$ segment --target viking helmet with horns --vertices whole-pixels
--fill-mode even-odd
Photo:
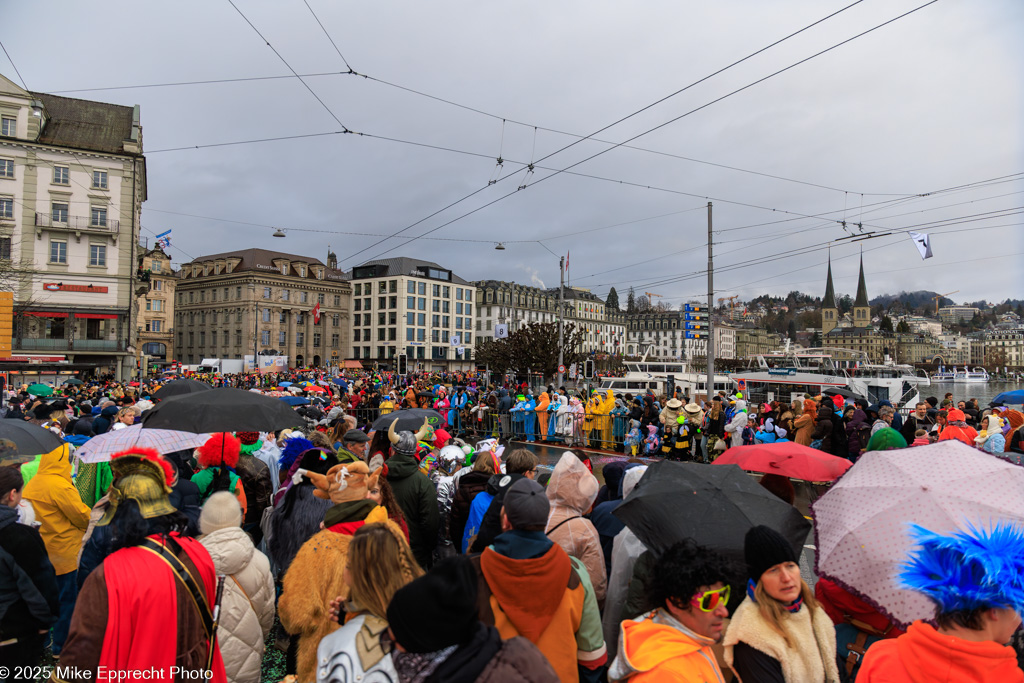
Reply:
[[[396,454],[415,456],[418,442],[426,437],[430,430],[427,419],[425,417],[423,424],[415,433],[408,431],[396,432],[395,427],[397,419],[391,422],[388,431],[388,438],[392,445],[392,450]]]

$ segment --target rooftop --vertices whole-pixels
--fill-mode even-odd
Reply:
[[[187,266],[221,260],[240,259],[239,263],[233,268],[232,273],[248,271],[271,271],[280,272],[280,268],[274,264],[275,260],[284,260],[289,262],[289,275],[299,277],[298,273],[294,268],[294,263],[303,263],[310,266],[322,266],[326,272],[326,279],[337,281],[345,279],[344,273],[338,270],[327,268],[323,262],[314,257],[284,253],[256,248],[244,249],[201,256],[182,266],[182,272],[187,275]],[[315,275],[310,268],[306,273],[306,277],[310,279],[316,279]]]
[[[38,142],[51,145],[125,155],[124,142],[138,143],[132,140],[134,111],[133,107],[32,92],[32,96],[42,101],[47,119]]]
[[[372,260],[354,267],[352,271],[372,266],[383,266],[378,274],[365,277],[392,277],[403,275],[418,277],[429,277],[428,272],[432,269],[446,272],[451,274],[451,283],[461,285],[468,285],[473,284],[454,274],[451,270],[436,263],[409,257],[395,257],[397,258]],[[347,273],[350,278],[352,273]]]

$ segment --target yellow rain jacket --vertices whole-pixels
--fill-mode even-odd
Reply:
[[[84,504],[77,489],[71,481],[72,468],[69,445],[64,444],[53,451],[42,455],[37,474],[24,486],[23,497],[31,502],[37,521],[41,523],[40,532],[50,560],[58,576],[77,570],[78,554],[84,533],[89,524],[90,508]]]

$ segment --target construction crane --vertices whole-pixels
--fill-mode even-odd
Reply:
[[[952,294],[959,292],[961,290],[955,290],[955,291],[944,294],[939,295],[932,297],[935,302],[935,314],[937,317],[941,299]]]
[[[649,301],[652,297],[663,297],[663,295],[647,292],[643,293],[648,297]]]
[[[734,302],[738,298],[738,295],[734,295],[729,297],[724,297],[718,298],[718,303],[721,305],[728,300],[730,309],[734,308],[735,305]]]

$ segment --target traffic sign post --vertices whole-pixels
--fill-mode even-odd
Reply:
[[[563,365],[559,365],[558,368],[558,373],[561,374],[565,374],[566,372],[566,367]]]

